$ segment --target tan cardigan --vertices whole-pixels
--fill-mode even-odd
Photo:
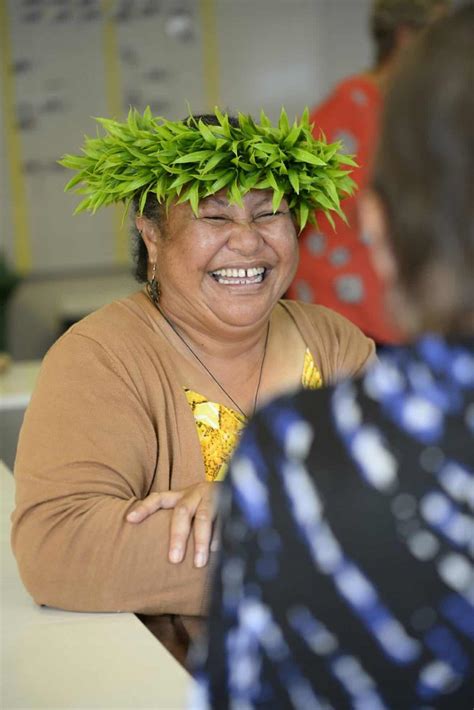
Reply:
[[[161,510],[137,526],[125,522],[125,516],[135,502],[155,490],[180,489],[205,479],[204,468],[194,419],[173,366],[173,351],[163,333],[164,320],[142,292],[100,309],[71,328],[47,353],[21,432],[15,468],[16,488],[16,509],[13,515],[12,544],[24,584],[38,603],[70,610],[97,611],[132,611],[147,614],[178,614],[198,616],[205,614],[209,568],[197,569],[193,566],[193,546],[189,544],[185,560],[176,566],[167,561],[169,521],[172,511]],[[327,384],[333,380],[337,374],[356,374],[373,354],[375,345],[351,323],[325,308],[293,302],[280,302],[278,309],[284,308],[292,315]]]

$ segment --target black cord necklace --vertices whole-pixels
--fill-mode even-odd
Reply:
[[[242,409],[234,399],[227,391],[211,371],[196,353],[179,331],[175,325],[164,313],[157,303],[154,303],[157,309],[173,331],[179,338],[216,384],[244,417],[248,419],[248,416]],[[259,375],[251,415],[254,415],[257,407],[259,391],[261,383],[264,364],[266,356],[268,342],[270,329],[270,320],[268,323]]]

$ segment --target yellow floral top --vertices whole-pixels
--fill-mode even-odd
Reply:
[[[185,393],[192,410],[195,420],[206,472],[206,481],[220,481],[225,477],[229,459],[235,448],[242,430],[247,423],[247,419],[239,412],[220,404],[208,400],[200,394],[185,388]],[[304,389],[319,389],[323,384],[321,375],[308,348],[306,349],[301,382]]]

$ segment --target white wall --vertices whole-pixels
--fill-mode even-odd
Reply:
[[[207,109],[215,96],[225,108],[258,113],[262,107],[275,119],[282,103],[292,115],[320,99],[337,79],[366,65],[369,57],[366,24],[368,0],[156,0],[62,0],[38,0],[34,3],[5,0],[8,16],[9,58],[4,46],[2,85],[8,84],[8,65],[16,67],[11,85],[15,94],[2,99],[2,158],[0,166],[0,185],[2,189],[1,229],[8,256],[18,263],[19,240],[23,239],[26,245],[19,251],[31,254],[31,270],[37,274],[59,273],[68,269],[108,267],[126,262],[126,228],[119,236],[115,210],[71,217],[78,198],[62,192],[69,175],[55,163],[63,153],[77,151],[85,133],[95,133],[94,115],[123,114],[130,102],[141,108],[150,102],[156,112],[175,118],[185,116],[187,100],[195,113]],[[210,92],[204,77],[209,40],[203,22],[205,8],[214,13],[217,38],[215,57],[218,67],[215,90]],[[20,161],[24,169],[19,176],[25,194],[11,188],[11,168]],[[181,7],[190,13],[189,27],[180,25],[176,13]],[[27,222],[21,230],[13,208],[14,202]],[[8,131],[8,117],[17,127]]]
[[[96,125],[91,116],[104,115],[123,117],[131,103],[141,110],[149,103],[157,114],[176,119],[187,115],[187,101],[194,113],[211,110],[216,101],[227,110],[259,113],[261,107],[275,120],[283,104],[291,117],[321,100],[337,80],[368,65],[371,58],[366,19],[370,0],[34,0],[0,0],[5,16],[0,19],[0,78],[2,102],[0,114],[0,249],[27,275],[9,307],[9,350],[16,359],[40,357],[57,336],[64,300],[71,297],[82,303],[81,293],[89,293],[98,306],[109,298],[132,291],[135,285],[129,273],[128,222],[120,229],[119,210],[109,208],[94,215],[71,215],[80,198],[62,191],[70,175],[55,162],[64,152],[78,152],[84,134],[95,134]]]

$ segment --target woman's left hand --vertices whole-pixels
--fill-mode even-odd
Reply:
[[[213,531],[213,525],[216,515],[217,483],[204,481],[181,490],[173,491],[155,492],[150,494],[137,505],[126,517],[127,521],[133,523],[141,522],[160,509],[174,509],[171,520],[169,552],[169,562],[180,563],[184,557],[187,543],[192,528],[194,540],[194,565],[201,568],[207,564]]]

